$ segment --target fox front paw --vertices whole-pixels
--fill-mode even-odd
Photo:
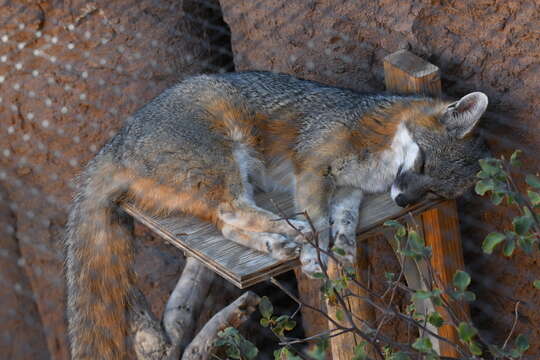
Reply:
[[[316,278],[315,274],[323,272],[316,249],[312,246],[308,244],[304,244],[301,254],[300,258],[302,265],[302,272],[311,278]],[[327,255],[320,253],[320,257],[322,264],[327,265],[328,261]]]
[[[337,248],[335,252],[336,256],[346,265],[350,265],[354,264],[356,257],[356,234],[357,220],[354,215],[349,212],[344,212],[341,217],[335,219],[332,228],[332,236],[334,240],[334,248]]]
[[[299,255],[300,251],[300,244],[292,240],[285,236],[278,234],[268,233],[264,233],[260,235],[263,236],[265,245],[268,252],[272,257],[279,260],[283,260],[295,257]]]

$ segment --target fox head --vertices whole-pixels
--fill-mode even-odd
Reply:
[[[455,198],[461,195],[475,183],[476,175],[479,170],[478,160],[489,155],[487,148],[482,138],[474,131],[488,104],[488,99],[486,95],[480,92],[475,92],[465,96],[455,103],[433,103],[422,110],[421,114],[407,120],[406,125],[412,139],[418,148],[413,161],[407,166],[400,168],[392,186],[391,195],[394,201],[400,206],[405,206],[416,202],[427,196],[437,196],[445,198]]]

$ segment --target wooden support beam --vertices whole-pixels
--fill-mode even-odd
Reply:
[[[440,278],[442,286],[447,287],[451,286],[453,276],[456,270],[464,268],[464,264],[456,203],[454,200],[447,200],[424,212],[421,216],[426,244],[432,247],[433,251],[431,261],[436,275]],[[384,60],[385,82],[388,91],[405,94],[416,93],[433,96],[441,96],[440,71],[436,66],[405,50],[401,50],[387,56]],[[454,329],[450,326],[443,326],[439,331],[439,334],[458,344],[459,339]],[[459,356],[455,349],[442,342],[440,342],[440,356],[455,357]],[[468,310],[465,306],[465,311],[460,316],[468,317]],[[449,320],[449,315],[443,312],[442,317]]]
[[[441,89],[440,72],[438,67],[428,62],[406,50],[399,50],[385,57],[384,62],[385,83],[387,91],[403,94],[420,94],[434,96],[440,96],[442,91]]]
[[[424,237],[427,245],[432,248],[432,253],[431,262],[437,276],[441,282],[441,286],[448,288],[452,283],[454,274],[458,270],[464,270],[464,263],[457,210],[455,200],[447,200],[436,207],[426,211],[421,215],[423,226]],[[464,302],[460,303],[447,299],[452,309],[461,321],[468,321],[470,317],[468,305]],[[459,338],[455,328],[450,325],[442,325],[437,333],[455,343],[459,343]],[[455,348],[444,342],[439,342],[440,350],[440,355],[451,357],[459,357],[460,355]],[[445,320],[450,319],[450,316],[444,308],[435,307]]]
[[[347,309],[357,317],[353,320],[356,326],[361,329],[374,328],[376,317],[374,308],[365,301],[355,297],[347,297]],[[354,358],[355,347],[364,340],[352,332],[331,338],[331,343],[332,360],[350,360]],[[357,251],[356,278],[360,282],[365,286],[369,286],[368,281],[368,274],[369,262],[367,241],[359,241]],[[346,317],[340,322],[336,311],[342,307],[338,304],[327,304],[328,315],[345,327],[352,327],[349,321]],[[343,275],[341,270],[335,262],[330,261],[328,268],[328,274],[331,279],[336,279]],[[368,292],[356,286],[351,291],[357,295],[364,297],[369,296]],[[375,350],[370,345],[366,348],[369,358],[376,359]],[[328,323],[329,329],[336,327],[331,322]],[[362,322],[357,319],[362,319]]]

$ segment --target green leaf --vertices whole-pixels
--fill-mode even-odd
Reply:
[[[412,297],[412,300],[416,301],[417,300],[424,300],[429,299],[432,295],[431,291],[419,290],[415,292]]]
[[[261,314],[263,317],[268,319],[272,316],[273,312],[273,308],[272,304],[267,296],[263,296],[259,304],[259,310]]]
[[[482,355],[482,350],[478,343],[474,341],[471,341],[469,344],[469,349],[472,354],[478,356]]]
[[[533,249],[534,238],[526,236],[520,236],[518,240],[518,242],[521,248],[528,254],[532,253]]]
[[[346,254],[344,249],[338,247],[334,247],[333,246],[332,251],[341,256],[345,256],[345,254]]]
[[[411,359],[406,353],[402,352],[399,352],[392,354],[389,359],[390,360],[411,360]]]
[[[388,220],[383,223],[384,226],[393,227],[402,227],[403,225],[399,222],[395,220]]]
[[[459,337],[463,342],[467,342],[471,341],[473,337],[477,334],[477,330],[469,324],[465,322],[461,322],[458,327],[458,333]]]
[[[391,272],[385,272],[385,277],[387,281],[393,281],[395,276],[395,273]]]
[[[501,170],[499,166],[499,160],[491,158],[487,158],[489,159],[480,159],[479,162],[481,169],[487,174],[491,176],[498,175],[501,171]]]
[[[436,296],[432,298],[433,304],[436,306],[443,306],[443,302],[440,296]]]
[[[288,348],[284,347],[282,348],[274,351],[274,359],[277,360],[303,360],[299,357],[292,354],[291,352]]]
[[[344,321],[344,313],[342,309],[338,309],[336,312],[336,316],[337,320],[342,321]]]
[[[513,166],[517,166],[515,167],[521,166],[521,161],[518,160],[518,159],[522,153],[522,151],[520,150],[515,150],[512,154],[510,158],[510,164]]]
[[[537,206],[540,205],[540,194],[534,191],[529,190],[528,189],[527,194],[533,206]]]
[[[492,232],[486,236],[482,245],[482,248],[485,254],[492,254],[493,251],[495,247],[505,239],[505,235],[501,233],[497,232]]]
[[[228,346],[226,352],[227,356],[233,359],[241,359],[240,349],[236,346]]]
[[[416,231],[412,230],[410,232],[409,230],[408,238],[409,242],[413,248],[418,249],[420,249],[424,247],[425,246],[425,242],[424,240]]]
[[[325,277],[323,273],[319,272],[314,273],[312,276],[314,277],[312,278],[323,279]]]
[[[467,301],[468,302],[472,302],[476,300],[476,294],[470,291],[466,291],[464,292],[463,293],[463,300]]]
[[[533,285],[535,288],[540,289],[540,280],[534,280]]]
[[[500,205],[500,204],[504,198],[504,193],[498,192],[492,192],[491,197],[491,202],[495,205]]]
[[[251,342],[243,338],[242,339],[239,344],[240,355],[241,354],[243,359],[244,358],[250,360],[255,359],[257,356],[259,351],[258,350],[256,346]]]
[[[284,328],[286,331],[290,331],[294,329],[296,325],[296,321],[292,320],[289,320],[284,323]]]
[[[479,171],[476,175],[477,178],[480,179],[485,179],[490,178],[490,175],[483,171]]]
[[[494,182],[490,179],[485,179],[478,181],[475,186],[475,191],[478,195],[483,196],[484,196],[487,191],[492,191],[494,188]]]
[[[461,291],[465,291],[471,282],[471,279],[468,273],[460,270],[458,270],[454,275],[453,279],[453,283],[456,288]]]
[[[526,215],[514,218],[513,223],[512,221],[514,228],[515,232],[520,235],[526,235],[529,231],[534,221],[531,216],[527,215]]]
[[[536,175],[528,174],[525,179],[525,180],[529,186],[534,187],[532,188],[540,189],[540,177],[539,179]]]
[[[323,337],[322,339],[317,342],[316,346],[311,349],[313,350],[308,351],[308,354],[312,359],[317,360],[325,360],[328,347],[329,347],[329,342],[327,337]]]
[[[268,327],[270,324],[270,320],[266,318],[261,318],[260,321],[261,326],[266,327]]]
[[[352,360],[364,360],[368,359],[368,355],[366,351],[366,347],[367,343],[366,341],[363,341],[357,345],[354,350],[354,355]]]
[[[434,312],[428,315],[428,322],[437,328],[442,326],[444,324],[444,320],[438,312]]]
[[[526,336],[522,334],[521,334],[517,336],[514,343],[517,350],[522,354],[529,349],[529,345],[530,347],[528,340]]]
[[[428,353],[432,351],[433,350],[431,341],[430,341],[429,337],[425,336],[427,337],[419,337],[412,345],[413,348],[421,352]]]
[[[505,256],[510,257],[513,253],[515,249],[516,243],[514,238],[512,237],[506,239],[508,240],[506,241],[504,246],[503,253]]]

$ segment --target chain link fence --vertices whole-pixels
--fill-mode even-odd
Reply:
[[[527,1],[430,2],[418,0],[358,2],[337,1],[231,0],[2,1],[0,11],[0,299],[0,347],[6,359],[68,359],[65,311],[65,285],[62,273],[64,257],[62,238],[68,209],[73,193],[75,176],[132,113],[168,87],[191,75],[252,69],[275,71],[362,91],[384,91],[382,58],[403,47],[440,66],[445,93],[457,97],[478,89],[487,93],[491,102],[483,127],[494,155],[509,154],[515,149],[524,150],[523,172],[536,173],[539,163],[539,36],[533,29],[538,24],[539,4]],[[472,305],[473,322],[487,338],[503,342],[511,328],[529,335],[531,360],[540,352],[538,293],[531,283],[540,276],[538,251],[529,256],[520,251],[510,258],[498,253],[488,257],[482,253],[481,244],[487,233],[511,227],[512,210],[495,206],[477,196],[469,195],[459,201],[466,264],[477,299]],[[155,313],[159,314],[185,263],[179,252],[138,225],[135,230],[137,280]],[[381,241],[370,244],[370,269],[374,288],[384,281],[384,272],[400,272],[390,246]],[[217,309],[238,296],[239,292],[223,282],[216,282],[200,322],[201,326]],[[408,330],[391,322],[385,326],[396,333]],[[295,309],[295,304],[280,300],[284,309]],[[409,300],[404,294],[397,305],[405,308]],[[261,285],[261,294],[274,291]],[[271,350],[260,358],[270,358]]]

